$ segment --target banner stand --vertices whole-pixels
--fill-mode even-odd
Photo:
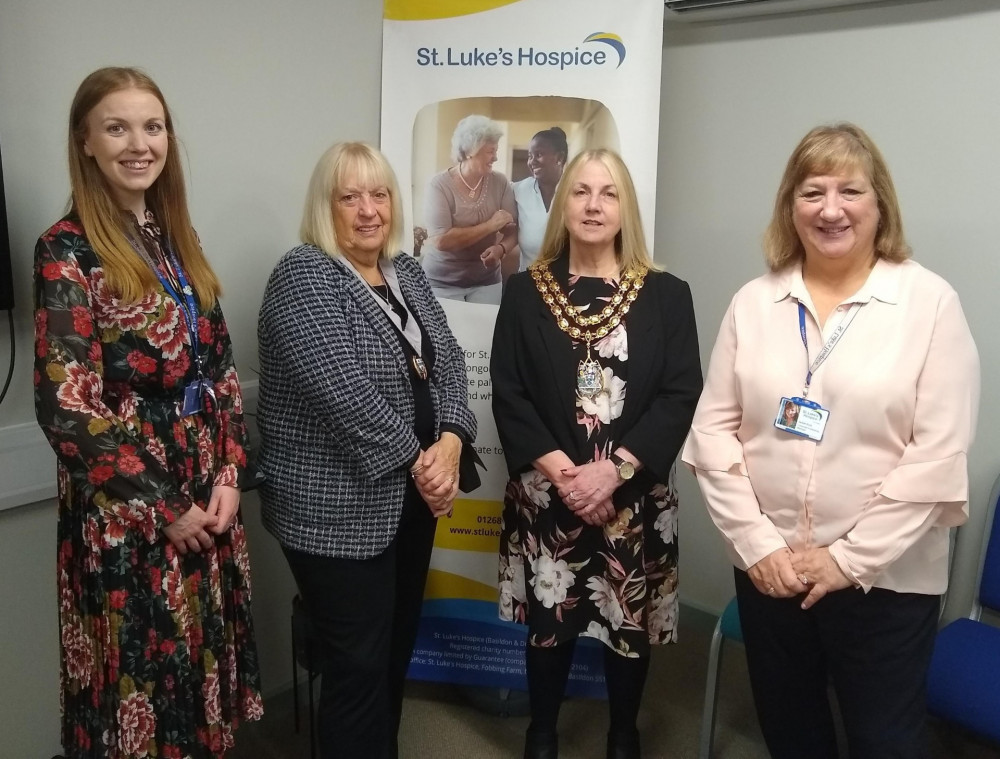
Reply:
[[[472,116],[487,121],[498,136],[490,182],[530,182],[528,161],[533,134],[558,126],[566,137],[569,158],[588,148],[609,148],[621,154],[633,177],[648,247],[653,249],[662,54],[663,0],[633,0],[627,4],[606,0],[383,0],[381,148],[398,176],[407,240],[413,240],[412,254],[433,271],[444,217],[459,226],[452,208],[442,206],[441,182],[458,162],[453,145],[460,124]],[[478,419],[477,450],[486,467],[480,488],[456,500],[453,517],[439,521],[425,595],[422,620],[409,670],[410,678],[458,685],[469,701],[488,713],[515,717],[526,712],[525,626],[510,621],[513,599],[528,591],[509,577],[498,578],[498,553],[507,470],[492,413],[491,345],[502,285],[499,277],[474,298],[465,289],[466,267],[478,275],[483,264],[477,254],[452,268],[438,266],[438,294],[449,324],[464,353],[469,406]],[[579,638],[565,693],[570,697],[605,698],[604,644],[592,637]]]

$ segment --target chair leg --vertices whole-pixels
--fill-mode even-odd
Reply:
[[[310,755],[311,759],[316,759],[317,743],[316,714],[314,700],[314,681],[317,675],[313,669],[314,661],[312,646],[312,641],[307,639],[306,643],[307,657],[309,664],[308,679],[309,701],[309,721]]]
[[[295,733],[298,734],[300,730],[299,703],[298,684],[298,666],[296,640],[294,618],[293,612],[292,623],[291,648],[292,654],[293,703]]]
[[[701,726],[698,755],[699,759],[711,759],[714,740],[714,735],[718,697],[718,686],[721,669],[723,651],[722,646],[725,639],[721,630],[721,618],[716,625],[711,642]]]

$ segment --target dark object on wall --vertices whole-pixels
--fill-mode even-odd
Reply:
[[[2,159],[2,153],[0,153],[0,310],[12,310],[14,305],[10,247],[3,178]]]

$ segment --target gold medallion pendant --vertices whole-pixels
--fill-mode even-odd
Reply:
[[[599,363],[590,357],[588,344],[588,356],[586,360],[579,362],[577,370],[577,391],[580,396],[584,398],[591,399],[604,390],[604,384],[603,369]]]

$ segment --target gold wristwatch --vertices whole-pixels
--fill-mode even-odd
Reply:
[[[633,463],[613,453],[609,457],[610,461],[615,464],[618,476],[623,482],[631,479],[635,474],[636,470]]]

